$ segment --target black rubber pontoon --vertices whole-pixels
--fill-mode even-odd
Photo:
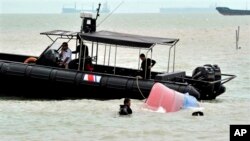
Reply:
[[[147,80],[137,79],[133,77],[128,77],[107,75],[98,73],[86,73],[72,70],[68,70],[36,65],[30,65],[21,63],[11,62],[5,61],[7,62],[0,61],[0,76],[1,93],[5,94],[9,96],[18,96],[32,98],[53,98],[57,99],[66,98],[82,98],[105,99],[117,99],[125,97],[129,97],[135,99],[143,99],[144,97],[148,97],[151,89],[155,82],[154,80]],[[200,95],[193,87],[184,84],[172,82],[160,82],[168,87],[178,91],[182,93],[188,93],[199,99]],[[87,77],[93,77],[95,80],[85,79]],[[139,89],[141,90],[142,94],[140,93]]]

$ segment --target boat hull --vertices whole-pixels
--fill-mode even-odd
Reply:
[[[62,99],[69,99],[79,98],[98,99],[102,100],[107,99],[118,99],[127,97],[134,99],[143,99],[148,97],[152,87],[156,82],[153,80],[149,80],[137,79],[133,77],[128,77],[105,74],[99,73],[85,72],[73,70],[68,70],[64,69],[38,65],[26,64],[18,62],[15,62],[0,60],[0,77],[1,79],[0,84],[1,86],[0,95],[5,96],[14,96],[30,98]],[[188,93],[198,99],[200,98],[200,93],[193,87],[189,85],[180,83],[168,82],[162,82],[161,83],[170,88],[182,93]]]

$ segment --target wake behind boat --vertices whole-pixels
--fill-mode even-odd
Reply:
[[[40,33],[50,38],[52,42],[39,56],[28,56],[12,54],[0,53],[0,76],[1,94],[7,96],[17,96],[31,98],[46,98],[50,99],[73,98],[104,99],[118,99],[126,97],[134,99],[143,99],[148,97],[152,88],[155,83],[160,83],[168,87],[181,93],[188,93],[198,99],[213,99],[225,92],[226,88],[222,85],[236,77],[234,75],[222,74],[218,65],[206,65],[198,67],[194,70],[192,76],[187,76],[185,71],[175,71],[175,56],[177,45],[180,39],[153,37],[128,34],[106,31],[96,31],[96,21],[99,14],[99,9],[95,19],[92,14],[86,13],[81,13],[82,23],[81,31],[77,32],[61,30],[56,30]],[[142,73],[139,65],[137,69],[116,66],[116,60],[120,58],[117,55],[118,48],[128,48],[133,49],[140,54],[142,50],[146,52],[146,57],[153,58],[153,49],[158,45],[163,45],[169,48],[168,57],[168,64],[165,72],[150,72],[149,78],[140,79],[138,76],[146,76],[146,72]],[[63,46],[58,45],[58,42],[74,43],[76,48],[80,45],[80,51],[70,63],[69,69],[62,68],[58,65],[60,56],[59,52]],[[89,45],[91,54],[86,56],[83,49],[84,43]],[[86,68],[86,64],[90,62],[93,66],[93,69]],[[103,56],[98,52],[101,48],[105,50]],[[114,60],[114,66],[110,65],[111,59]],[[101,64],[99,58],[104,58]],[[113,51],[114,58],[110,57]],[[140,59],[137,63],[140,64]]]

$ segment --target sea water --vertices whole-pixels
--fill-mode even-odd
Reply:
[[[229,124],[250,124],[250,89],[249,85],[250,79],[250,18],[247,16],[222,16],[216,13],[191,13],[177,14],[173,13],[171,14],[114,14],[97,27],[98,30],[107,30],[126,33],[180,39],[176,49],[176,63],[175,70],[185,70],[189,76],[195,67],[207,64],[217,64],[221,67],[222,73],[235,74],[237,78],[226,84],[227,90],[224,94],[211,101],[201,101],[201,105],[204,113],[204,117],[195,117],[191,116],[192,110],[184,110],[174,113],[151,112],[143,108],[143,100],[132,100],[133,116],[125,118],[117,116],[119,105],[123,103],[123,99],[103,101],[91,100],[65,100],[61,101],[29,100],[1,97],[0,100],[0,141],[14,141],[41,140],[48,141],[53,140],[72,141],[92,140],[117,141],[132,141],[157,140],[161,141],[172,140],[176,141],[191,140],[220,141],[229,140]],[[79,31],[81,22],[78,14],[12,14],[8,15],[0,15],[0,52],[8,53],[23,54],[38,56],[48,45],[52,43],[46,36],[38,35],[42,32],[58,29],[73,31]],[[117,53],[117,65],[133,68],[138,68],[138,50],[118,48]],[[167,71],[168,46],[156,46],[153,51],[153,57],[157,62],[153,69],[155,71]],[[240,25],[240,37],[239,44],[242,49],[236,50],[235,43],[235,31]],[[99,63],[103,63],[103,48],[99,53]],[[101,15],[99,22],[103,20],[106,15]],[[111,64],[115,62],[111,59]]]

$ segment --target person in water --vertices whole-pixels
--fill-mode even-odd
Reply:
[[[195,111],[197,112],[193,112],[192,115],[193,116],[204,116],[204,113],[201,111]]]
[[[132,113],[132,109],[130,108],[131,104],[131,100],[129,98],[125,98],[124,101],[124,105],[120,105],[120,109],[119,114],[122,115],[131,115]]]
[[[152,59],[148,58],[145,57],[145,54],[140,54],[140,59],[142,60],[141,67],[142,71],[141,74],[142,78],[146,79],[150,79],[151,69],[156,63],[156,61]]]

